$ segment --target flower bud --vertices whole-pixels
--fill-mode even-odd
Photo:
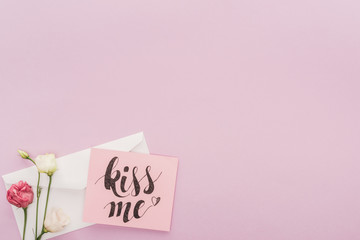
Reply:
[[[29,154],[28,153],[24,151],[19,149],[18,152],[23,159],[28,159],[29,158]]]

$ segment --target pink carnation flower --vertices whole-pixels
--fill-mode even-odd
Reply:
[[[34,194],[31,186],[26,183],[27,182],[20,181],[16,184],[13,184],[9,189],[7,192],[7,198],[8,202],[17,207],[25,208],[30,204],[33,202]]]

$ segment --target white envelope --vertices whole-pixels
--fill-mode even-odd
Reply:
[[[92,225],[92,223],[86,223],[82,221],[84,203],[90,155],[90,148],[61,157],[57,159],[58,170],[54,174],[50,194],[48,206],[48,211],[53,207],[57,207],[62,208],[67,215],[71,218],[70,224],[65,227],[65,229],[57,233],[47,233],[43,235],[42,239],[48,239],[57,236],[79,229]],[[139,153],[150,154],[143,133],[141,132],[136,134],[103,144],[95,147],[103,149],[138,152]],[[34,194],[36,193],[37,177],[37,168],[33,166],[2,176],[7,190],[11,185],[21,180],[25,181],[33,187]],[[46,200],[48,177],[46,174],[41,174],[41,180],[40,185],[42,189],[39,206],[38,235],[41,230],[43,219],[43,214]],[[28,217],[26,235],[26,240],[34,239],[35,216],[36,210],[36,197],[33,203],[28,208]],[[11,205],[14,213],[15,217],[21,236],[23,231],[23,222],[24,218],[22,209]]]

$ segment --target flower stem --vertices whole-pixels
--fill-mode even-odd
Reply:
[[[33,161],[35,160],[33,160],[29,157],[26,158],[29,160],[36,166],[36,163]]]
[[[27,221],[27,207],[22,209],[24,210],[24,225],[23,234],[23,238],[21,239],[25,240],[26,227]]]
[[[38,172],[38,177],[36,193],[37,191],[37,196],[36,213],[35,234],[35,240],[37,239],[38,222],[38,213],[39,201],[41,192],[41,188],[39,187],[40,179],[40,172]],[[33,160],[29,157],[26,159],[30,160],[36,167],[36,164],[34,160]]]
[[[37,239],[40,240],[42,236],[45,232],[42,232]]]
[[[49,183],[48,188],[46,201],[45,208],[44,216],[43,220],[43,224],[41,233],[37,239],[40,240],[43,234],[46,233],[44,224],[45,222],[47,210],[49,197],[51,187],[52,179],[52,175],[49,175]]]
[[[36,219],[35,234],[35,239],[37,239],[38,222],[38,214],[39,202],[41,191],[40,186],[39,188],[40,176],[40,172],[38,172],[38,176],[37,189],[37,198],[36,213]]]

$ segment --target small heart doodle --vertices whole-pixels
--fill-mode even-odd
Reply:
[[[152,197],[151,201],[152,201],[153,206],[156,206],[160,201],[160,197]]]

